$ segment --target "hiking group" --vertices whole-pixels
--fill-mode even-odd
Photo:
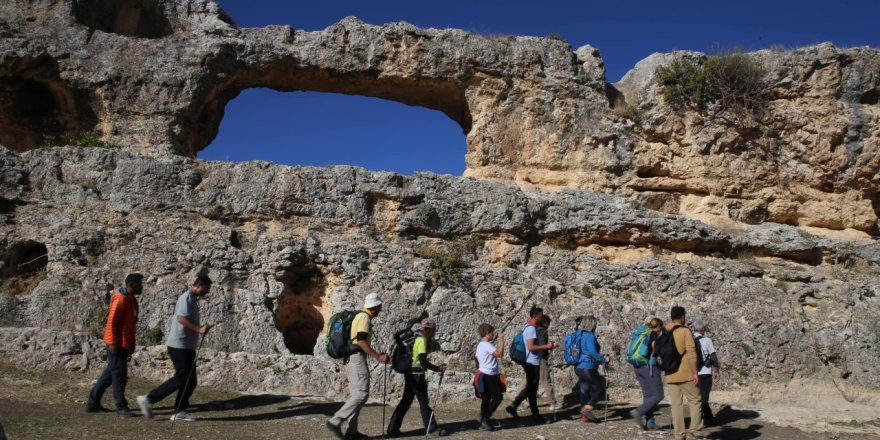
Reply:
[[[382,301],[377,293],[366,295],[362,310],[342,310],[329,319],[325,348],[330,357],[343,360],[348,381],[349,399],[324,425],[338,439],[369,438],[358,430],[359,414],[369,398],[371,379],[368,358],[383,364],[383,436],[396,437],[401,435],[402,422],[414,399],[418,401],[425,434],[447,435],[447,431],[440,427],[429,400],[427,371],[439,373],[438,391],[448,366],[429,362],[428,355],[438,350],[436,321],[429,318],[421,319],[418,331],[408,327],[395,333],[392,354],[381,353],[372,347],[373,321],[382,312]],[[632,332],[626,355],[644,396],[642,403],[629,414],[643,430],[661,429],[654,416],[664,395],[664,382],[668,393],[675,439],[696,438],[706,422],[712,422],[712,413],[708,403],[713,382],[721,379],[714,343],[706,336],[707,326],[698,318],[687,328],[685,308],[673,306],[668,324],[653,315]],[[145,416],[153,418],[152,405],[177,391],[171,420],[196,421],[196,417],[188,412],[190,398],[197,384],[196,362],[201,344],[212,325],[201,325],[198,299],[210,293],[212,282],[206,275],[199,275],[188,290],[179,296],[170,324],[166,346],[175,371],[173,376],[148,394],[136,397],[138,405]],[[527,400],[533,424],[555,422],[557,407],[552,354],[560,345],[549,339],[548,330],[551,320],[540,307],[531,307],[528,320],[509,343],[509,358],[523,368],[525,383],[505,410],[513,419],[519,419],[518,407]],[[127,417],[134,416],[125,398],[128,362],[135,348],[135,332],[139,311],[137,296],[143,291],[143,275],[134,272],[126,277],[125,286],[112,293],[103,339],[107,348],[107,365],[88,396],[85,410],[89,412],[109,411],[100,404],[104,391],[112,385],[117,415]],[[575,368],[581,422],[600,422],[594,411],[600,402],[608,402],[607,382],[598,369],[612,360],[603,354],[596,333],[598,320],[592,315],[577,318],[574,330],[565,337],[563,355],[565,364]],[[503,333],[490,324],[482,322],[477,329],[479,340],[475,349],[474,392],[481,401],[478,428],[487,431],[499,430],[503,425],[491,418],[502,402],[508,384],[497,361],[504,356],[505,340]],[[385,400],[389,366],[404,377],[403,393],[385,430]],[[539,413],[537,395],[541,381],[549,384],[553,419],[549,420]],[[685,428],[684,407],[686,400],[690,409],[690,426]]]

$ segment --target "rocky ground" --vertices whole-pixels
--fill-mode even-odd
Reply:
[[[111,413],[88,414],[82,411],[83,401],[95,378],[93,374],[71,373],[36,373],[21,370],[8,363],[0,363],[0,419],[10,439],[86,438],[91,439],[115,439],[119,438],[158,439],[184,438],[189,439],[331,439],[323,427],[324,421],[339,407],[341,403],[304,397],[265,394],[249,395],[200,387],[194,395],[193,403],[200,420],[194,423],[176,422],[173,427],[169,419],[171,400],[158,403],[155,420],[139,416],[129,419],[121,419]],[[634,405],[612,396],[605,423],[585,425],[576,420],[576,408],[569,404],[559,412],[557,423],[536,427],[507,418],[502,419],[504,429],[491,433],[477,431],[474,417],[478,412],[478,403],[474,401],[461,404],[442,403],[436,406],[438,416],[451,438],[470,439],[496,438],[539,439],[597,438],[610,439],[663,439],[672,437],[670,430],[643,432],[626,415]],[[877,433],[880,425],[862,426],[862,433],[836,433],[806,432],[790,427],[782,427],[766,421],[758,411],[723,406],[716,408],[718,424],[704,431],[708,439],[748,439],[755,438],[808,440],[819,439],[859,439],[871,436],[871,428]],[[379,439],[383,408],[380,400],[369,403],[361,418],[361,431]],[[407,438],[423,437],[414,407],[405,421],[404,430]],[[134,405],[134,396],[145,392],[157,384],[141,380],[132,380],[128,387],[128,398]],[[658,421],[665,424],[671,423],[668,407],[664,407]],[[113,406],[109,392],[104,399],[104,406]],[[548,414],[550,410],[544,400],[541,411]],[[393,407],[388,405],[385,416],[389,417]],[[374,392],[374,398],[382,395]]]

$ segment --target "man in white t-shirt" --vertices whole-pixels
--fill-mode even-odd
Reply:
[[[506,411],[514,418],[518,418],[517,408],[524,400],[528,399],[529,405],[532,415],[533,421],[537,424],[543,424],[547,422],[546,419],[539,414],[537,402],[537,393],[539,384],[540,366],[541,360],[544,350],[554,349],[557,345],[554,341],[550,341],[546,344],[540,345],[537,344],[537,333],[536,328],[543,317],[543,309],[538,307],[533,307],[530,311],[530,319],[523,330],[523,340],[526,346],[526,361],[523,365],[527,383],[526,388],[519,393],[510,406],[506,407]]]
[[[709,403],[709,398],[713,383],[713,379],[716,383],[720,378],[720,372],[718,364],[716,350],[712,340],[704,335],[707,329],[705,323],[700,319],[696,319],[692,325],[694,332],[694,338],[699,344],[698,349],[702,352],[703,365],[698,372],[699,380],[699,388],[701,396],[701,406],[704,423],[708,425],[713,422],[713,415]]]

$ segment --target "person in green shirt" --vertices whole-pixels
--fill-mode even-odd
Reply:
[[[431,417],[433,411],[429,405],[428,387],[425,375],[426,370],[442,373],[446,371],[446,364],[436,365],[427,360],[428,352],[434,351],[437,344],[434,339],[436,331],[436,324],[434,320],[427,318],[421,321],[421,329],[413,344],[412,355],[412,366],[409,372],[404,373],[405,384],[401,400],[395,409],[391,417],[387,432],[387,437],[396,437],[402,434],[400,430],[405,414],[409,410],[414,398],[418,399],[423,424],[429,433],[435,433],[440,436],[446,436],[446,431],[437,427],[436,418]]]

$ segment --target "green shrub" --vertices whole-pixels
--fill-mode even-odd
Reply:
[[[550,32],[546,37],[546,38],[562,42],[568,44],[568,43],[565,39],[561,34],[554,32]]]
[[[89,131],[85,131],[73,134],[53,135],[46,136],[40,144],[40,148],[48,148],[63,145],[68,145],[80,148],[101,148],[119,150],[120,146],[103,141],[95,132]]]
[[[764,79],[767,71],[760,62],[746,53],[731,53],[729,54],[709,56],[703,63],[689,59],[678,59],[666,66],[658,67],[655,73],[655,79],[662,88],[665,102],[675,110],[696,109],[702,111],[712,106],[716,114],[725,111],[747,111],[754,112],[760,110],[767,102],[767,85]]]
[[[158,327],[152,327],[147,330],[145,334],[145,338],[147,345],[159,345],[163,343],[164,339],[164,335],[162,330]]]
[[[476,253],[484,244],[482,240],[471,238],[454,241],[441,248],[426,246],[418,250],[417,254],[423,258],[431,260],[431,269],[430,276],[432,281],[435,286],[444,287],[454,286],[460,284],[462,279],[462,270],[470,266],[469,261],[474,258]]]
[[[105,325],[109,310],[107,307],[100,306],[92,309],[90,311],[86,316],[83,322],[83,332],[95,337],[102,337],[104,332]]]

